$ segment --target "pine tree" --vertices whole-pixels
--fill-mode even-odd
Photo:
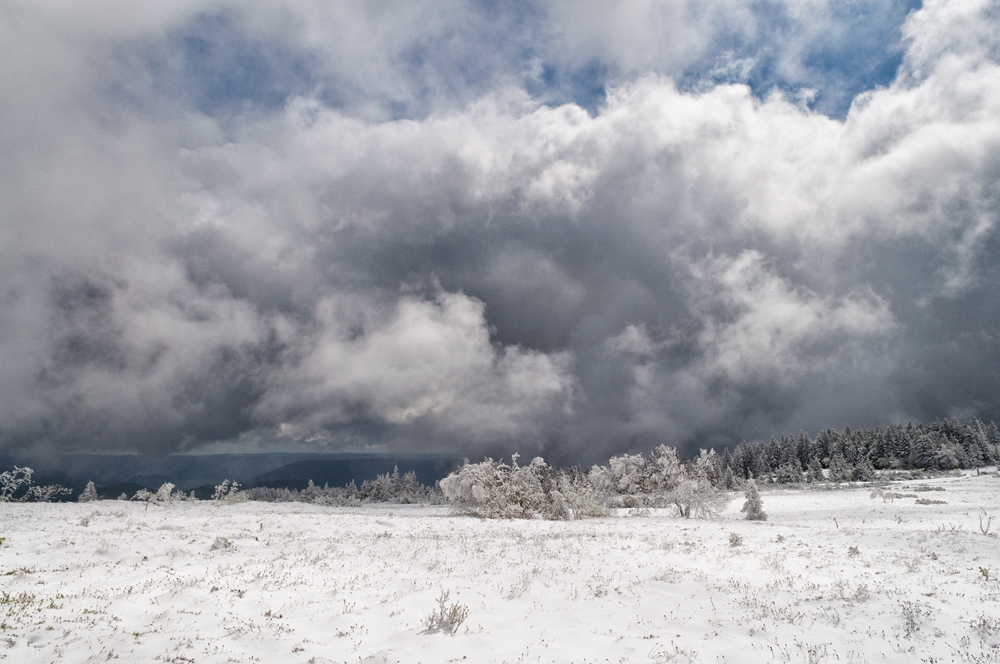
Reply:
[[[763,521],[767,519],[767,516],[763,509],[763,502],[756,485],[755,481],[751,480],[747,484],[746,494],[745,492],[746,501],[742,507],[741,512],[746,514],[745,520],[758,520]]]
[[[995,464],[1000,462],[1000,433],[995,423],[991,422],[986,428],[986,444],[983,448],[984,456],[984,461],[988,464]]]
[[[814,444],[810,439],[808,434],[804,432],[800,432],[796,446],[796,450],[800,465],[803,468],[808,466],[814,454]]]
[[[911,446],[910,467],[922,469],[937,469],[937,454],[940,448],[939,442],[935,434],[930,433],[926,433],[918,436]]]
[[[84,490],[78,498],[78,502],[90,502],[99,500],[95,485],[93,481],[89,481]]]
[[[821,462],[818,457],[814,457],[809,461],[808,468],[807,481],[812,482],[820,482],[825,479]]]
[[[853,466],[847,462],[843,456],[838,452],[833,455],[830,461],[829,468],[829,479],[833,482],[846,482],[852,480],[853,472]]]
[[[877,478],[874,469],[871,463],[867,458],[862,458],[854,467],[852,474],[853,481],[868,482],[872,482]]]

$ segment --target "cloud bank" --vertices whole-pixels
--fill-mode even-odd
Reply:
[[[225,442],[251,447],[432,449],[538,453],[559,462],[586,462],[658,444],[720,447],[771,433],[955,416],[1000,419],[1000,245],[1000,5],[978,0],[899,3],[800,1],[639,2],[616,5],[553,2],[305,3],[6,3],[0,15],[0,131],[0,445],[7,449],[171,452]]]

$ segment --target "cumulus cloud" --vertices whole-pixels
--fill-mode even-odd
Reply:
[[[761,253],[749,250],[734,258],[714,258],[699,267],[698,289],[703,292],[695,308],[703,321],[697,342],[704,350],[704,359],[707,370],[738,382],[762,375],[771,375],[783,382],[796,380],[805,372],[823,373],[843,354],[854,354],[853,345],[890,332],[894,325],[893,317],[885,303],[871,292],[835,299],[819,297],[800,286],[795,287],[769,270]]]
[[[493,8],[481,3],[179,3],[126,9],[9,2],[0,12],[0,85],[17,92],[0,100],[0,442],[8,448],[183,450],[222,440],[335,447],[377,445],[500,451],[531,447],[558,461],[594,461],[609,453],[659,444],[721,446],[783,430],[974,414],[999,419],[996,379],[981,369],[1000,360],[996,256],[1000,171],[1000,72],[994,3],[935,0],[912,12],[907,3],[852,3],[853,14],[832,3],[720,2],[638,2],[614,7],[527,1]]]
[[[511,438],[532,433],[530,421],[554,409],[569,409],[572,384],[565,355],[539,353],[512,346],[497,348],[491,345],[482,302],[462,294],[441,292],[432,300],[405,295],[387,311],[374,311],[356,299],[331,296],[319,301],[316,314],[317,334],[277,376],[267,393],[254,407],[255,415],[269,422],[291,420],[320,429],[333,429],[360,419],[398,425],[428,422],[439,434],[475,441]]]

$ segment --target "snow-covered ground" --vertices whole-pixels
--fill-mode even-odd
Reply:
[[[180,502],[159,507],[117,501],[77,504],[0,504],[0,657],[17,663],[82,662],[441,662],[1000,662],[1000,539],[981,533],[980,514],[994,515],[990,535],[1000,530],[1000,475],[974,475],[899,483],[891,490],[913,495],[885,503],[865,489],[764,492],[768,522],[742,521],[737,495],[721,518],[713,521],[684,520],[654,511],[650,517],[623,515],[572,522],[490,521],[451,515],[447,508],[419,506],[322,507],[317,505],[250,503],[231,505]],[[469,612],[455,634],[427,631],[424,624],[442,591]],[[915,496],[947,504],[915,505]],[[921,486],[943,487],[944,491],[915,492]]]

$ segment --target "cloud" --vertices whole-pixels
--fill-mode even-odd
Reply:
[[[287,419],[319,429],[333,429],[362,418],[392,425],[426,424],[439,434],[471,441],[522,438],[532,433],[532,422],[554,410],[568,410],[572,393],[572,378],[568,372],[568,357],[558,354],[551,355],[525,350],[515,346],[495,347],[491,344],[483,303],[462,294],[439,292],[433,300],[406,295],[384,312],[354,298],[326,297],[317,304],[317,333],[275,377],[264,397],[254,407],[254,415],[266,422],[282,422]]]
[[[566,463],[656,444],[721,446],[780,431],[974,414],[999,419],[996,380],[980,369],[998,360],[997,230],[1000,172],[1000,82],[993,4],[934,1],[911,13],[909,4],[768,3],[642,2],[580,13],[564,3],[406,3],[186,4],[118,10],[8,3],[0,15],[0,85],[20,92],[0,98],[0,443],[9,448],[181,450],[223,440],[336,447],[376,445],[508,451],[524,444]]]
[[[737,382],[763,375],[771,375],[781,382],[795,381],[807,373],[824,373],[844,354],[852,354],[854,344],[864,344],[869,338],[885,336],[893,330],[895,322],[885,302],[872,292],[857,293],[841,298],[822,298],[800,286],[796,287],[769,270],[762,255],[749,249],[734,258],[720,257],[711,259],[699,266],[697,309],[702,324],[697,340],[702,349],[706,370]]]

